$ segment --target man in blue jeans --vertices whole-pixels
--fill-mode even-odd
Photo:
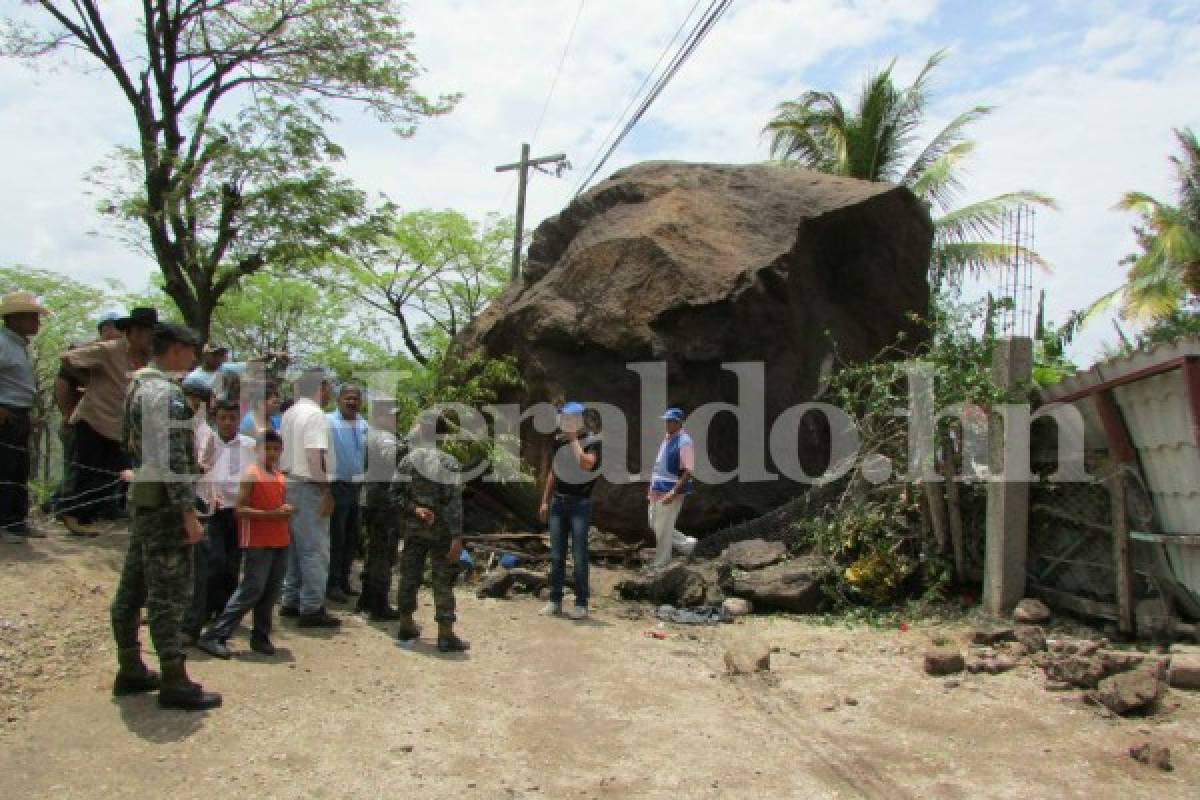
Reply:
[[[323,407],[330,399],[330,383],[324,370],[311,368],[303,371],[294,383],[296,402],[283,416],[280,433],[284,446],[279,466],[287,478],[286,503],[295,510],[289,520],[290,536],[287,571],[283,586],[280,617],[298,617],[298,626],[309,628],[338,628],[342,621],[329,614],[324,604],[329,572],[329,519],[334,508],[328,475],[329,427]]]
[[[331,488],[334,505],[330,526],[330,564],[327,591],[327,599],[336,603],[346,603],[349,596],[357,595],[350,581],[351,568],[358,549],[362,515],[361,500],[366,464],[366,443],[369,426],[359,413],[362,392],[353,384],[343,384],[337,392],[337,410],[328,414],[333,459]]]
[[[571,541],[574,568],[575,604],[569,615],[574,620],[586,620],[589,590],[588,536],[592,515],[592,492],[599,470],[602,448],[601,436],[585,428],[584,420],[585,406],[576,402],[568,402],[560,410],[555,452],[545,478],[545,485],[540,512],[541,519],[548,523],[551,540],[551,599],[541,612],[544,616],[562,614],[562,605],[568,535]]]

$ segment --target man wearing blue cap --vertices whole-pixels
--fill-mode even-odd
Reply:
[[[555,452],[546,474],[540,516],[548,524],[551,542],[550,600],[541,613],[548,615],[561,615],[565,576],[565,566],[568,535],[571,540],[574,574],[575,602],[569,617],[576,620],[586,619],[589,594],[588,536],[592,515],[592,492],[598,472],[602,449],[600,436],[588,430],[584,423],[585,406],[576,402],[567,402],[560,410]]]
[[[693,491],[692,475],[694,470],[694,444],[688,433],[683,429],[685,416],[680,408],[669,408],[662,416],[666,430],[665,438],[660,446],[652,474],[648,497],[648,522],[656,537],[656,551],[652,569],[661,571],[670,561],[675,539],[679,535],[675,528],[685,497]]]

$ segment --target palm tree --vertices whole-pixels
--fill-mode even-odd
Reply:
[[[891,78],[895,60],[883,70],[869,74],[863,89],[850,109],[833,92],[808,91],[798,99],[779,104],[776,115],[763,129],[771,138],[770,157],[828,173],[906,186],[934,212],[935,232],[931,273],[936,286],[945,278],[956,281],[964,274],[975,275],[1007,264],[1012,255],[1012,246],[988,240],[996,235],[1008,215],[1021,203],[1057,207],[1049,196],[1028,190],[1008,193],[955,209],[955,200],[961,189],[962,162],[974,151],[974,143],[965,137],[965,128],[992,112],[991,106],[977,106],[957,116],[910,159],[930,99],[929,80],[932,70],[946,58],[946,50],[934,52],[910,87],[897,87]],[[1037,253],[1026,252],[1030,261],[1044,268],[1048,266]]]
[[[1173,131],[1182,150],[1182,156],[1170,156],[1178,185],[1179,205],[1170,205],[1142,192],[1127,192],[1116,207],[1134,212],[1141,218],[1134,229],[1141,252],[1127,257],[1120,262],[1128,266],[1126,282],[1094,303],[1089,315],[1117,304],[1121,318],[1144,322],[1164,319],[1200,295],[1200,141],[1190,128]]]

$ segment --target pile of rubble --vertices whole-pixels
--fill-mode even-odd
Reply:
[[[1161,655],[1114,648],[1107,639],[1093,640],[1048,639],[1042,625],[1049,621],[1050,611],[1039,600],[1023,600],[1014,614],[1015,625],[978,628],[968,634],[967,651],[943,644],[927,652],[924,657],[924,671],[938,677],[962,672],[998,674],[1025,664],[1043,671],[1046,691],[1083,690],[1083,700],[1118,715],[1152,714],[1159,710],[1168,687],[1189,690],[1200,689],[1200,654]]]
[[[723,606],[728,613],[738,616],[754,611],[782,611],[796,613],[812,613],[820,610],[826,601],[822,588],[827,568],[825,561],[812,557],[788,558],[788,550],[784,543],[753,539],[730,544],[716,559],[673,565],[659,573],[633,576],[616,584],[617,593],[624,599],[683,608],[703,606]]]

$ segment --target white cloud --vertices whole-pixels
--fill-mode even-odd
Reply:
[[[601,174],[645,158],[755,162],[767,154],[759,132],[777,103],[812,87],[855,93],[865,70],[898,55],[897,78],[906,81],[940,46],[953,46],[951,59],[937,70],[937,123],[976,103],[998,105],[998,111],[972,132],[981,145],[968,177],[969,200],[1019,188],[1037,188],[1057,197],[1063,211],[1039,217],[1039,246],[1057,267],[1044,281],[1057,320],[1120,281],[1116,261],[1132,247],[1129,216],[1111,209],[1122,192],[1135,188],[1169,196],[1172,187],[1166,157],[1174,148],[1170,127],[1199,124],[1200,25],[1195,15],[1134,3],[1059,0],[1030,14],[1028,4],[979,8],[977,25],[947,30],[950,8],[933,0],[760,0],[736,3]],[[343,170],[367,189],[386,193],[407,207],[456,207],[474,214],[512,210],[512,173],[497,175],[493,166],[514,160],[537,120],[576,10],[576,1],[511,0],[502,4],[441,0],[408,6],[418,56],[429,71],[421,86],[426,92],[463,91],[466,98],[452,115],[425,123],[412,140],[401,140],[354,109],[345,109],[335,135],[349,153]],[[84,234],[99,223],[81,176],[133,132],[130,116],[107,76],[70,69],[34,75],[16,64],[0,62],[0,132],[6,144],[2,165],[11,197],[19,198],[0,219],[0,262],[25,262],[94,280],[113,275],[138,285],[154,266],[113,242]],[[528,218],[531,226],[569,201],[582,169],[695,0],[586,2],[534,154],[565,151],[578,170],[561,180],[538,174],[530,190]],[[1094,329],[1078,351],[1086,356],[1106,330]]]

